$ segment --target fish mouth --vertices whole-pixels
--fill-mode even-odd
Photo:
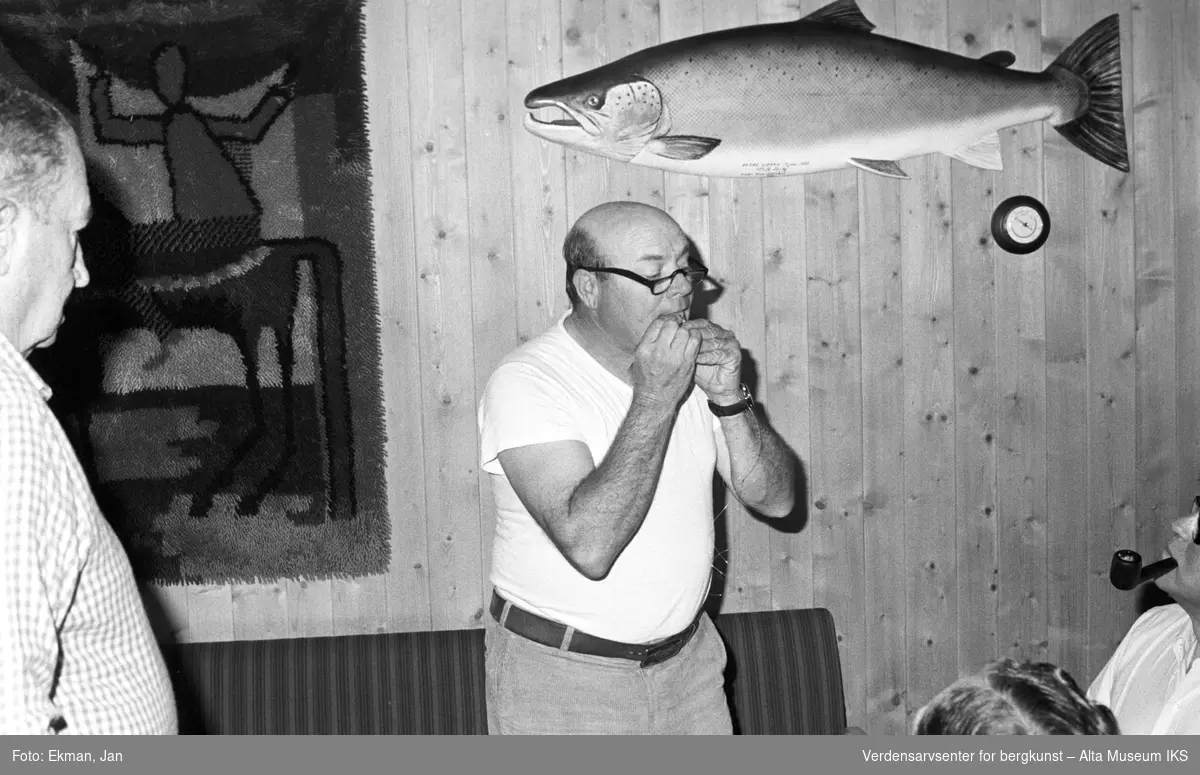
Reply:
[[[530,111],[525,117],[524,126],[535,134],[549,138],[576,135],[581,132],[593,137],[601,134],[599,127],[591,117],[574,109],[565,102],[547,98],[526,99],[525,105]],[[567,115],[547,121],[539,119],[533,112],[540,109],[557,109]]]

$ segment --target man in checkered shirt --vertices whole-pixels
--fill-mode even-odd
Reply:
[[[77,235],[91,217],[85,167],[76,135],[64,116],[45,100],[0,80],[0,734],[175,734],[178,726],[172,689],[123,548],[98,508],[74,452],[46,403],[50,390],[26,361],[32,350],[53,344],[68,294],[89,282]]]

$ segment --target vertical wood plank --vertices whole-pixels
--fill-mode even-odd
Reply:
[[[561,247],[566,231],[566,189],[563,147],[537,138],[520,125],[525,112],[523,105],[524,96],[535,87],[561,79],[562,40],[559,0],[511,0],[507,3],[508,93],[512,117],[508,127],[512,160],[511,199],[511,223],[516,292],[515,306],[518,341],[527,341],[546,330],[567,308]]]
[[[907,730],[906,702],[907,684],[906,591],[908,568],[905,561],[905,472],[904,330],[901,240],[900,188],[911,184],[859,171],[861,330],[862,341],[864,534],[866,635],[869,671],[867,678],[867,731],[872,734],[904,735]],[[860,8],[876,26],[875,33],[894,37],[897,13],[894,0],[864,0]]]
[[[289,634],[289,625],[286,587],[282,579],[269,583],[231,584],[232,639],[239,640],[287,638]],[[359,626],[356,621],[351,626],[355,628]]]
[[[199,585],[191,587],[188,602],[188,620],[187,633],[190,639],[209,641],[228,641],[234,639],[231,588],[229,584]]]
[[[813,499],[812,530],[813,603],[830,610],[837,626],[849,725],[865,724],[867,658],[864,614],[862,480],[863,465],[861,408],[862,404],[858,262],[858,204],[856,172],[849,169],[806,176],[808,281],[808,339],[812,449],[810,483]]]
[[[331,583],[327,580],[289,579],[284,581],[288,611],[288,637],[317,637],[334,635],[334,621]]]
[[[998,655],[1041,662],[1047,659],[1046,433],[1045,249],[1023,256],[1009,254],[993,244],[996,285],[996,354],[998,395],[996,523],[998,527],[997,568],[992,583],[998,583]],[[1004,130],[1000,134],[1005,169],[994,176],[996,204],[1014,195],[1031,195],[1044,201],[1043,184],[1042,123],[1033,123]],[[1041,1],[991,2],[991,50],[1012,50],[1017,56],[1016,68],[1032,71],[1041,70]],[[974,581],[984,585],[984,577]]]
[[[511,120],[508,100],[507,53],[505,4],[481,0],[462,0],[464,85],[466,101],[466,150],[469,239],[468,261],[471,273],[475,390],[471,405],[473,426],[479,398],[498,361],[518,344],[516,309],[512,302],[515,289],[512,209],[498,205],[510,194],[512,171],[508,133],[522,128]],[[470,624],[481,627],[486,607],[496,513],[488,474],[477,466],[480,510],[476,529],[480,537],[480,605]],[[477,464],[480,446],[477,432],[470,437]]]
[[[951,161],[951,209],[952,219],[955,434],[955,516],[957,523],[958,670],[961,674],[973,672],[997,656],[998,599],[996,455],[997,412],[996,285],[989,226],[993,207],[994,172]],[[990,17],[988,5],[974,0],[949,0],[949,51],[975,59],[985,54]]]
[[[1137,179],[1128,181],[1133,188],[1134,286],[1136,329],[1136,469],[1135,547],[1154,557],[1169,535],[1169,522],[1179,515],[1179,470],[1174,463],[1178,448],[1176,433],[1176,322],[1175,171],[1178,165],[1173,146],[1175,128],[1172,32],[1173,3],[1133,2],[1130,16],[1132,48],[1128,55],[1132,97],[1132,124],[1128,127],[1131,161]]]
[[[812,469],[809,398],[807,220],[796,216],[806,209],[806,184],[803,175],[762,180],[763,232],[765,264],[765,340],[763,401],[773,427],[798,456],[804,472]],[[804,608],[813,606],[813,549],[811,524],[805,524],[812,516],[810,492],[803,478],[798,482],[797,505],[789,522],[775,526],[769,533],[771,564],[771,602],[774,609]],[[778,23],[797,19],[796,10],[788,0],[759,0],[758,23]],[[850,715],[862,716],[857,707]],[[865,616],[859,607],[856,618]],[[843,622],[835,620],[840,629]]]
[[[607,4],[593,0],[562,0],[562,74],[566,78],[605,64],[608,60]],[[565,158],[568,221],[572,223],[587,210],[613,198],[609,186],[608,170],[610,162],[602,157],[567,148]]]
[[[413,175],[422,385],[421,397],[425,427],[426,501],[432,623],[435,630],[467,627],[476,621],[482,595],[477,446],[462,441],[475,438],[475,372],[472,342],[473,316],[464,113],[461,97],[464,87],[460,6],[455,2],[410,1],[408,33],[412,136],[415,146]]]
[[[1080,203],[1087,186],[1087,166],[1094,163],[1051,128],[1044,131],[1045,203],[1053,218],[1052,233],[1043,249],[1046,256],[1047,526],[1049,597],[1047,603],[1049,627],[1048,658],[1083,683],[1088,682],[1087,647],[1087,589],[1093,569],[1088,562],[1088,546],[1082,533],[1090,528],[1087,408],[1088,404],[1087,263],[1095,259],[1085,251],[1085,233],[1094,227],[1095,216],[1090,206],[1085,210]],[[1080,29],[1081,10],[1091,4],[1042,0],[1043,67],[1048,66]]]
[[[721,178],[710,180],[710,244],[709,265],[712,275],[725,289],[708,315],[712,320],[734,332],[743,347],[743,377],[756,392],[763,375],[763,360],[766,349],[765,324],[763,315],[764,285],[762,186],[758,180]],[[731,494],[725,497],[726,510],[723,516],[726,531],[728,552],[723,611],[766,610],[770,608],[771,567],[769,525],[754,518]],[[753,3],[746,2],[733,5],[708,0],[703,7],[706,31],[756,24],[757,12]]]
[[[1136,430],[1135,426],[1136,348],[1134,282],[1134,182],[1132,177],[1087,158],[1083,199],[1076,201],[1093,225],[1084,232],[1083,255],[1087,257],[1088,337],[1088,490],[1091,521],[1087,533],[1088,555],[1088,680],[1100,670],[1136,616],[1129,594],[1113,589],[1107,573],[1114,547],[1131,545],[1136,539]],[[1131,29],[1130,4],[1124,0],[1089,3],[1077,20],[1072,40],[1094,21],[1119,11],[1124,69],[1123,86],[1126,127],[1132,127],[1132,81],[1130,77]]]
[[[426,630],[432,625],[425,503],[425,468],[422,402],[416,398],[423,395],[418,323],[417,262],[414,228],[413,157],[421,151],[410,128],[408,4],[371,0],[367,4],[366,73],[370,130],[375,249],[379,268],[378,287],[381,321],[382,376],[386,401],[388,510],[391,523],[391,564],[386,579],[387,626],[392,631]]]
[[[954,447],[955,437],[953,358],[953,268],[950,158],[938,155],[909,160],[904,167],[911,178],[901,189],[905,389],[905,535],[907,573],[908,714],[957,677],[957,619],[955,479]],[[907,5],[897,16],[897,37],[936,48],[947,48],[946,0],[928,0]]]
[[[1200,48],[1195,44],[1200,38],[1200,0],[1181,0],[1173,4],[1174,131],[1176,262],[1177,422],[1179,500],[1176,506],[1177,513],[1185,514],[1193,497],[1200,494],[1200,334],[1200,261],[1195,260],[1200,243]]]

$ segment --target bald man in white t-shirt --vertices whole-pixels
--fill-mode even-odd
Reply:
[[[702,606],[708,591],[714,550],[713,475],[718,470],[735,496],[764,517],[782,517],[793,511],[795,457],[754,408],[741,377],[741,346],[733,333],[706,320],[690,320],[693,290],[706,276],[680,226],[662,210],[635,202],[613,202],[591,209],[580,218],[563,242],[572,310],[545,333],[509,354],[492,374],[480,403],[481,464],[490,475],[497,512],[492,571],[494,591],[487,633],[487,697],[491,734],[728,734],[732,729],[724,687],[725,648]]]

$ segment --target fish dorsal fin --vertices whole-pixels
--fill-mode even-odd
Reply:
[[[1013,52],[1001,50],[995,51],[985,55],[978,60],[981,62],[1003,68],[1011,67],[1016,62],[1016,56]]]
[[[869,32],[876,27],[865,16],[859,8],[855,0],[838,0],[819,9],[800,19],[801,22],[834,24]]]
[[[849,163],[861,169],[890,178],[905,179],[909,179],[909,177],[893,160],[876,160],[856,158],[850,158]]]
[[[963,148],[946,154],[952,158],[957,159],[968,165],[989,170],[1003,170],[1003,165],[1000,142],[998,133],[991,133]]]

